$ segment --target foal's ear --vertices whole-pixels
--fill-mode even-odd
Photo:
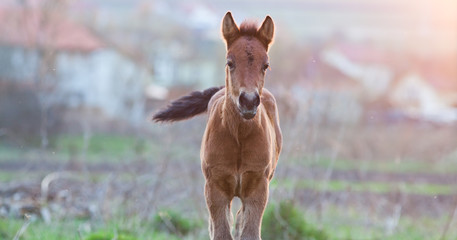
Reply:
[[[239,29],[234,20],[232,16],[231,12],[227,12],[223,19],[222,26],[222,30],[223,36],[227,44],[227,48],[232,44],[234,40],[239,37],[239,33],[240,33]]]
[[[261,26],[258,30],[257,33],[257,35],[262,42],[268,50],[268,48],[269,44],[273,41],[274,33],[274,23],[271,17],[267,15]]]

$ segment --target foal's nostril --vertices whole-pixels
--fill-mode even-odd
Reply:
[[[239,97],[239,104],[243,107],[247,109],[252,109],[257,107],[260,103],[260,98],[258,94],[259,93],[248,93],[242,92]]]
[[[247,105],[249,101],[246,97],[246,96],[245,92],[242,92],[239,97],[239,103],[241,106],[245,106]]]
[[[254,101],[254,105],[255,107],[259,106],[260,102],[260,98],[258,93],[256,91]]]

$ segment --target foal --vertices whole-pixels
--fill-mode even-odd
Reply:
[[[236,24],[230,12],[226,13],[222,25],[222,33],[227,45],[227,57],[225,87],[211,88],[201,92],[194,92],[171,103],[166,109],[159,112],[152,117],[155,122],[174,121],[186,119],[208,110],[209,116],[202,142],[200,155],[203,174],[206,180],[205,189],[205,197],[210,216],[209,223],[210,238],[218,240],[229,240],[233,239],[230,231],[232,219],[231,210],[231,202],[234,197],[241,198],[242,208],[237,212],[234,238],[245,240],[260,240],[260,230],[263,213],[268,199],[269,183],[273,176],[281,149],[282,139],[276,102],[272,94],[263,87],[266,71],[269,67],[267,51],[274,35],[274,22],[268,15],[259,29],[255,24],[243,22],[239,28]]]

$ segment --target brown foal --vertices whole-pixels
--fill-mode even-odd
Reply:
[[[222,33],[227,45],[227,58],[225,87],[211,88],[201,92],[194,92],[173,102],[165,109],[154,115],[153,120],[158,122],[183,120],[204,112],[208,110],[209,116],[202,142],[200,155],[203,174],[206,180],[205,189],[205,197],[210,216],[209,223],[209,233],[211,239],[224,240],[236,239],[247,240],[260,240],[261,224],[263,213],[267,203],[269,190],[269,183],[273,176],[282,146],[282,139],[276,102],[272,94],[264,88],[265,74],[269,66],[267,51],[274,37],[274,22],[268,15],[259,28],[253,23],[243,22],[239,28],[229,11],[223,18]],[[231,233],[232,216],[231,211],[231,204],[234,197],[241,198],[242,208],[237,212],[234,239]]]

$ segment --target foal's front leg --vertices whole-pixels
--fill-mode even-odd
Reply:
[[[263,173],[243,173],[242,194],[241,200],[242,202],[242,207],[237,215],[236,233],[237,240],[261,240],[260,234],[262,218],[268,199],[268,188],[269,182]]]
[[[205,196],[210,216],[209,223],[209,234],[211,240],[233,240],[230,232],[231,216],[231,199],[229,195],[225,192],[215,183],[207,181],[205,185]]]

